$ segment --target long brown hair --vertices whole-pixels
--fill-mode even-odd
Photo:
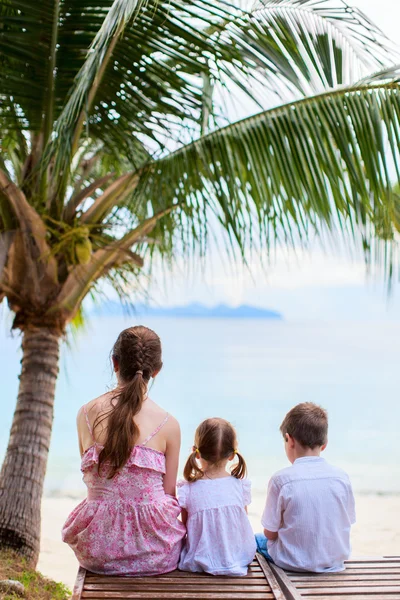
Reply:
[[[219,418],[209,418],[202,422],[195,431],[195,442],[193,450],[188,459],[184,468],[184,477],[188,482],[192,482],[196,481],[204,476],[204,472],[200,468],[196,459],[199,456],[212,465],[217,465],[222,461],[227,459],[234,453],[238,459],[238,463],[231,469],[231,475],[238,479],[242,479],[246,476],[247,470],[246,464],[242,455],[237,452],[237,437],[234,427],[226,420]]]
[[[151,377],[162,368],[162,360],[161,341],[155,332],[143,326],[137,326],[126,329],[120,333],[112,351],[113,363],[118,366],[120,384],[113,394],[112,401],[116,401],[110,411],[96,419],[94,425],[95,429],[108,415],[107,434],[104,446],[99,456],[99,470],[107,461],[107,478],[111,479],[126,463],[139,435],[139,429],[134,420],[135,415],[140,411],[145,397],[148,383]]]

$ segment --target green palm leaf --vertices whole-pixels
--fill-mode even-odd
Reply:
[[[180,203],[186,198],[191,221],[195,217],[200,223],[204,218],[204,207],[209,206],[242,250],[252,234],[249,219],[256,223],[261,244],[268,246],[276,241],[307,240],[311,232],[319,234],[339,228],[348,233],[355,224],[362,233],[364,245],[371,242],[377,223],[393,201],[392,182],[399,178],[400,94],[397,72],[392,71],[392,81],[379,84],[374,83],[349,86],[269,110],[211,133],[197,140],[149,166],[134,196],[134,203],[140,203],[140,197],[150,198],[160,210],[160,199],[166,204]]]
[[[304,94],[316,93],[343,84],[347,85],[360,79],[364,75],[387,65],[389,59],[394,63],[399,56],[398,50],[386,37],[363,13],[341,1],[332,3],[321,0],[261,0],[252,11],[247,41],[255,56],[260,57],[260,68],[275,68],[278,74],[285,74],[286,78]],[[239,32],[239,37],[244,38],[243,32]]]

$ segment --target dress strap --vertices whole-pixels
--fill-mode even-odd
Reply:
[[[154,431],[154,432],[149,435],[140,445],[143,446],[147,444],[161,429],[166,423],[168,421],[169,417],[169,413],[168,412],[166,416],[164,419],[158,426]]]
[[[87,411],[87,406],[85,405],[84,404],[83,409],[84,413],[88,429],[90,433],[92,440],[95,441],[94,438],[93,431],[90,422],[89,417]]]

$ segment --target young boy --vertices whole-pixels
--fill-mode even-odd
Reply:
[[[317,405],[307,402],[295,406],[286,416],[280,428],[284,439],[286,454],[292,466],[277,472],[269,482],[266,504],[262,518],[264,534],[256,534],[258,551],[278,566],[289,570],[319,572],[336,572],[344,570],[344,560],[348,559],[350,554],[350,526],[355,523],[355,504],[350,481],[348,475],[340,469],[330,465],[320,455],[327,445],[328,420],[326,411]]]

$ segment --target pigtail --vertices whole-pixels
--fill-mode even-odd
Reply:
[[[238,463],[231,469],[231,475],[236,478],[238,479],[242,479],[246,477],[247,473],[247,468],[246,463],[242,455],[236,451],[235,453],[238,459]]]
[[[186,481],[190,482],[194,482],[202,478],[204,475],[203,471],[199,467],[196,459],[197,453],[196,448],[190,455],[185,465],[183,473]]]

